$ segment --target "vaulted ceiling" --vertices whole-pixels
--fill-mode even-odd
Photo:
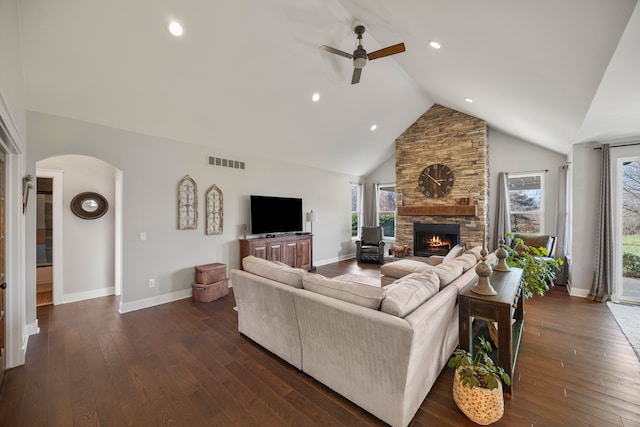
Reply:
[[[393,153],[395,138],[435,103],[487,120],[493,128],[561,153],[567,153],[573,143],[640,136],[640,9],[635,0],[248,0],[228,1],[178,0],[66,0],[62,1],[20,0],[19,9],[28,109],[191,143],[210,145],[212,155],[221,149],[279,159],[356,175],[365,175]],[[358,85],[351,85],[352,60],[319,50],[322,43],[347,52],[355,50],[355,22],[365,24],[364,46],[369,52],[403,41],[407,47],[404,53],[368,62]],[[182,37],[172,37],[166,28],[172,18],[184,26]],[[441,49],[431,48],[429,41],[441,42]],[[310,100],[314,93],[321,94],[318,103]]]

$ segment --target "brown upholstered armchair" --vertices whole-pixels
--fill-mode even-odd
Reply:
[[[357,262],[373,262],[383,264],[384,262],[384,249],[385,243],[383,239],[383,228],[379,226],[373,227],[364,226],[361,230],[361,239],[356,241],[356,248]]]

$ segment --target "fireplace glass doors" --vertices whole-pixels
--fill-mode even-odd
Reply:
[[[459,224],[436,224],[414,223],[414,255],[419,256],[428,257],[432,255],[446,255],[452,247],[460,243],[460,228]]]

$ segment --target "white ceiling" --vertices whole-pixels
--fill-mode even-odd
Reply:
[[[395,139],[435,102],[483,119],[493,128],[565,154],[573,143],[640,136],[640,9],[634,0],[256,0],[229,1],[179,0],[67,0],[61,1],[23,0],[19,3],[28,109],[192,143],[210,145],[213,156],[218,148],[269,157],[356,175],[365,175],[393,153]],[[408,49],[404,53],[370,62],[364,69],[360,85],[351,85],[351,60],[318,50],[322,43],[351,53],[355,49],[354,19],[365,24],[364,46],[369,52],[403,41]],[[171,17],[180,21],[186,30],[181,38],[173,38],[165,28]],[[444,45],[439,51],[428,46],[431,39]],[[319,103],[310,102],[314,91],[322,94]]]

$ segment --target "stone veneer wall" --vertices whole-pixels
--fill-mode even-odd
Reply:
[[[461,240],[466,243],[468,248],[483,244],[483,228],[486,223],[488,196],[489,173],[487,135],[487,126],[485,121],[436,104],[425,113],[396,140],[396,188],[399,206],[456,205],[460,198],[468,197],[477,205],[477,217],[455,216],[398,216],[396,223],[396,244],[413,244],[413,222],[450,224],[455,223],[460,224]],[[418,178],[423,169],[431,164],[443,164],[449,167],[454,175],[454,183],[451,193],[443,198],[428,198],[419,189]]]

